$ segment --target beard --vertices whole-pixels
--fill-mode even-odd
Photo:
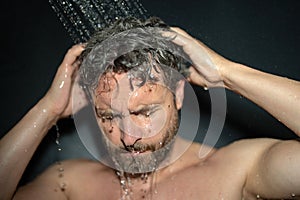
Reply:
[[[115,145],[103,134],[103,142],[109,158],[111,165],[115,170],[128,173],[135,174],[145,173],[152,172],[156,170],[161,166],[165,166],[165,164],[168,164],[168,157],[175,141],[179,125],[178,116],[178,112],[175,111],[173,116],[170,122],[170,126],[162,133],[162,138],[155,143],[145,143],[141,141],[137,141],[134,145],[134,152],[145,152],[143,153],[138,153],[134,154],[124,149],[124,146],[119,146]]]

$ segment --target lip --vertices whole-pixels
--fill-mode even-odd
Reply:
[[[139,152],[131,152],[132,155],[137,155],[144,154],[146,152],[141,152],[137,151]]]
[[[130,155],[131,156],[136,156],[149,154],[152,152],[148,150],[146,151],[142,151],[128,152],[128,151],[121,154],[128,156]]]

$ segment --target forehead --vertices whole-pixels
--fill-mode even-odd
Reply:
[[[164,102],[166,97],[172,96],[172,92],[164,85],[162,79],[158,79],[157,81],[146,81],[144,84],[140,85],[139,84],[141,80],[136,79],[132,79],[128,73],[116,73],[110,72],[103,75],[99,78],[98,84],[94,92],[93,97],[97,107],[105,109],[105,108],[112,107],[111,105],[118,106],[122,105],[127,107],[127,105],[136,106],[141,105],[156,104],[160,104]]]

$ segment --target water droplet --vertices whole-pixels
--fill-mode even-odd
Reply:
[[[296,197],[295,193],[293,193],[292,192],[291,197]]]
[[[63,88],[65,82],[63,81],[62,81],[59,87],[60,89]]]
[[[260,199],[260,195],[258,193],[256,196],[257,199]]]
[[[202,88],[207,91],[209,89],[207,88],[209,87],[205,86]]]
[[[43,109],[42,112],[45,113],[48,111],[45,109]]]
[[[61,183],[60,187],[61,191],[65,191],[66,187],[66,183]]]

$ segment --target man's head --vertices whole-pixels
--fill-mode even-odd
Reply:
[[[133,18],[118,20],[113,26],[100,31],[95,34],[87,44],[86,50],[83,54],[83,65],[80,70],[82,81],[85,86],[89,91],[92,102],[94,105],[96,118],[99,126],[103,133],[105,142],[109,153],[115,164],[117,169],[123,171],[136,173],[152,171],[165,159],[178,129],[178,112],[181,108],[183,99],[183,90],[184,86],[182,76],[177,75],[182,63],[181,59],[167,50],[170,43],[166,38],[162,36],[162,30],[169,28],[159,18],[152,18],[143,22]]]

